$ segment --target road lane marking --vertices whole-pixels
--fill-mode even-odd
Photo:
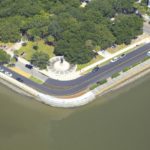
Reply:
[[[29,74],[16,67],[10,67],[9,69],[27,78],[30,78],[31,76],[31,74]]]
[[[132,57],[121,63],[116,65],[112,68],[103,72],[100,74],[95,75],[95,76],[90,78],[90,79],[84,81],[80,84],[79,84],[76,86],[73,87],[77,87],[79,85],[83,85],[83,84],[92,80],[96,78],[101,75],[103,75],[103,74],[113,70],[117,68],[117,67],[127,63],[134,58],[135,58],[145,53],[147,50],[146,50],[144,51],[143,52],[139,54],[134,56],[135,57]]]

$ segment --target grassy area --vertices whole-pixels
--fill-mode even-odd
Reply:
[[[36,83],[41,84],[43,83],[43,81],[32,76],[29,78],[29,79]]]
[[[142,62],[146,61],[146,60],[150,59],[150,57],[148,56],[144,58]]]
[[[131,67],[127,67],[125,68],[121,71],[126,72],[131,69]]]
[[[121,71],[124,72],[126,72],[136,66],[149,59],[150,59],[150,57],[145,57],[143,60],[128,67],[126,67]],[[103,84],[107,83],[107,79],[103,79],[105,80],[101,80],[96,83],[92,85],[91,84],[90,90],[92,90]],[[121,75],[119,74],[122,72],[117,72],[115,73],[110,77],[113,79]]]
[[[143,44],[140,45],[130,49],[124,53],[127,54],[137,49],[138,48],[142,47],[143,46],[145,45]],[[111,58],[110,60],[106,61],[99,65],[97,66],[101,67],[108,64],[109,63],[110,63]],[[85,74],[93,70],[93,69],[94,68],[90,69],[87,71],[82,74]],[[121,50],[121,49],[120,48],[120,50]],[[118,56],[119,56],[119,55],[118,54]],[[148,59],[148,58],[147,57],[147,59]]]
[[[80,70],[92,64],[97,62],[98,61],[102,60],[103,58],[103,57],[98,55],[97,57],[93,59],[89,62],[85,64],[80,64],[76,67],[79,67],[76,69]]]
[[[91,90],[95,89],[97,87],[106,83],[107,83],[107,79],[106,79],[99,81],[91,86],[90,89]]]
[[[5,46],[3,45],[9,46],[9,47],[13,45],[15,43],[5,43],[0,41],[0,46]]]
[[[136,66],[149,59],[150,59],[150,57],[145,57],[142,61],[135,63],[132,65],[123,69],[122,71],[125,72]]]
[[[99,85],[101,85],[107,82],[107,79],[103,79],[105,80],[101,80],[96,83]]]
[[[121,45],[117,45],[117,47],[115,48],[111,48],[105,49],[112,54],[113,54],[119,51],[127,46],[128,45],[122,44]]]
[[[118,72],[114,73],[111,77],[113,78],[111,79],[118,77],[120,74],[120,72]]]
[[[90,88],[90,90],[92,90],[98,87],[98,85],[97,84],[93,84]]]
[[[31,60],[31,58],[34,52],[39,51],[41,51],[48,54],[50,58],[54,56],[53,51],[54,51],[54,47],[53,46],[49,46],[46,44],[45,43],[43,40],[39,40],[38,42],[33,42],[29,41],[26,46],[24,46],[18,51],[16,51],[18,55],[22,55],[20,54],[24,53],[22,57],[26,59],[27,60]],[[38,46],[38,50],[33,49],[33,45],[34,46],[36,45]]]

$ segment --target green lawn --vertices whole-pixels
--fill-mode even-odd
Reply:
[[[31,76],[29,79],[36,83],[41,84],[43,83],[43,81],[39,79],[38,79],[35,77]]]
[[[121,45],[117,45],[117,47],[115,48],[109,48],[106,50],[112,54],[117,52],[126,47],[128,45],[123,44]]]
[[[98,61],[103,59],[103,57],[98,55],[97,57],[93,59],[89,62],[85,64],[78,64],[77,69],[79,70],[83,69],[83,68],[88,66],[92,64],[97,62]]]
[[[13,45],[13,43],[5,43],[0,41],[0,46],[5,46],[3,45],[9,46],[9,47]]]
[[[111,77],[112,79],[118,77],[120,74],[120,72],[118,72],[114,73]]]
[[[42,40],[37,41],[39,42],[33,42],[29,41],[26,46],[21,46],[23,47],[19,50],[15,52],[19,55],[23,53],[24,51],[24,55],[22,57],[29,61],[30,61],[33,54],[34,53],[37,51],[41,51],[48,54],[50,58],[54,56],[53,51],[54,51],[54,47],[52,46],[50,46],[46,45],[44,41]],[[38,50],[33,49],[33,45],[34,46],[36,45],[38,46]]]

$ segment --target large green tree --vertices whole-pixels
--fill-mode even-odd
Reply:
[[[49,59],[49,55],[45,53],[41,52],[35,52],[32,57],[31,60],[31,64],[33,64],[35,66],[40,68],[41,69],[46,69],[46,67],[48,64]]]
[[[81,8],[80,5],[81,4],[80,0],[0,0],[0,41],[7,42],[15,42],[20,40],[22,36],[24,36],[31,40],[35,41],[37,38],[41,38],[45,40],[47,44],[52,44],[56,45],[54,52],[57,55],[64,55],[66,59],[72,63],[76,63],[81,64],[85,63],[91,60],[94,56],[93,50],[97,45],[102,49],[107,48],[115,43],[119,44],[124,43],[130,43],[131,39],[142,33],[143,20],[137,16],[134,15],[134,9],[133,5],[136,0],[92,0],[85,8]],[[116,21],[111,21],[113,17]],[[50,37],[55,38],[51,41]]]
[[[6,64],[10,62],[10,55],[8,55],[5,51],[1,50],[0,51],[0,63],[2,64]]]
[[[125,15],[120,15],[115,21],[112,27],[112,29],[113,33],[116,38],[116,43],[119,44],[123,43],[128,44],[132,41],[131,40],[140,34],[142,34],[143,30],[142,28],[143,20],[137,16],[135,15],[129,15],[131,16]]]

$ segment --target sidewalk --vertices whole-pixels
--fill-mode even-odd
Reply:
[[[150,73],[150,59],[132,68],[126,72],[121,72],[121,74],[117,77],[113,79],[112,78],[108,78],[108,82],[102,85],[101,85],[91,91],[96,95],[101,95],[107,93],[112,90],[117,89],[121,87],[138,79],[149,73]]]
[[[127,47],[113,54],[111,54],[107,52],[105,52],[105,56],[104,59],[101,60],[84,68],[79,71],[73,72],[75,73],[70,74],[67,76],[65,75],[60,77],[62,78],[60,79],[61,78],[57,75],[53,74],[50,72],[46,70],[39,70],[39,69],[34,67],[34,69],[35,71],[40,73],[46,76],[57,80],[62,80],[66,81],[67,80],[72,80],[77,78],[81,76],[81,74],[83,74],[97,66],[102,64],[110,60],[115,57],[127,52],[132,49],[137,47],[137,45],[140,45],[145,44],[150,42],[150,36],[143,39],[144,38],[138,38],[138,40]],[[19,42],[15,44],[11,47],[6,50],[6,52],[12,56],[14,55],[13,51],[15,50],[19,50],[21,48],[22,44],[23,41]],[[23,58],[19,57],[18,60],[21,63],[25,65],[25,64],[29,64],[31,63]],[[36,73],[35,73],[36,75],[38,74]],[[100,54],[101,56],[101,51]]]
[[[106,57],[103,59],[91,65],[84,68],[79,71],[81,73],[83,73],[97,66],[102,64],[102,63],[106,62],[111,59],[124,53],[127,52],[132,49],[137,47],[137,45],[140,45],[145,44],[150,42],[150,37],[149,37],[147,38],[146,38],[142,40],[132,44],[125,48],[113,54],[108,56],[109,57]]]
[[[30,64],[31,63],[23,58],[19,57],[18,58],[18,62],[16,63],[16,67],[18,67],[18,68],[23,70],[23,71],[32,75],[42,80],[43,81],[47,80],[48,78],[49,77],[53,79],[64,81],[76,79],[76,78],[80,77],[80,76],[79,72],[73,72],[69,74],[59,75],[54,73],[49,70],[40,70],[37,68],[35,66],[33,70],[32,68],[32,71],[26,68],[25,67],[26,64]],[[6,50],[7,53],[12,56],[14,55],[14,50],[19,50],[22,46],[22,41],[17,43],[16,43],[11,47]]]

